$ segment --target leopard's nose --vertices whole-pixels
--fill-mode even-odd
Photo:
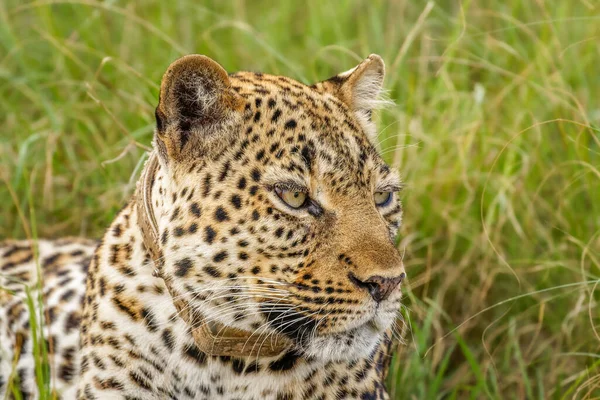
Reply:
[[[349,272],[349,279],[358,287],[362,289],[366,289],[371,296],[376,302],[380,302],[388,298],[397,286],[402,282],[406,275],[403,271],[401,274],[395,277],[385,277],[377,275],[368,278],[364,280],[359,279],[353,274]]]

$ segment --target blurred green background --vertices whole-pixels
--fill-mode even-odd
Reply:
[[[283,74],[309,84],[350,68],[371,53],[379,53],[387,63],[386,89],[397,105],[377,115],[384,158],[400,170],[407,184],[403,197],[406,212],[398,246],[403,250],[410,283],[400,327],[404,337],[392,364],[388,385],[394,399],[513,398],[529,399],[598,398],[600,394],[600,73],[600,2],[593,0],[416,1],[396,0],[274,2],[270,1],[38,1],[0,0],[0,238],[18,237],[99,236],[133,191],[145,147],[150,146],[160,77],[170,62],[186,53],[205,53],[230,71],[249,70]]]

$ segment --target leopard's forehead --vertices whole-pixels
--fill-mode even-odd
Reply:
[[[368,138],[356,116],[343,101],[318,85],[305,85],[288,77],[249,72],[240,72],[230,75],[232,89],[247,101],[244,112],[243,135],[249,146],[256,148],[255,160],[264,160],[264,166],[270,163],[266,161],[268,157],[289,173],[317,175],[323,179],[327,179],[341,190],[340,185],[346,188],[370,186],[374,174],[383,177],[394,174],[379,155],[375,147]]]

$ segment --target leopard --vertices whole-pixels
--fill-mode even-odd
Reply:
[[[193,54],[175,60],[163,75],[155,114],[156,124],[150,152],[136,190],[99,241],[77,238],[50,240],[7,240],[0,245],[0,397],[39,398],[40,381],[49,388],[54,399],[263,399],[284,400],[317,399],[389,399],[385,381],[392,358],[406,272],[396,239],[404,215],[400,197],[402,183],[398,169],[385,164],[379,147],[373,113],[390,102],[383,97],[385,66],[381,56],[372,54],[350,70],[309,86],[286,76],[246,71],[230,73],[208,56]],[[217,343],[221,331],[243,332],[230,349]],[[213,327],[213,347],[206,345],[208,326]],[[47,357],[47,370],[36,368],[42,357]]]

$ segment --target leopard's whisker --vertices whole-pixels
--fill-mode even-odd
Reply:
[[[201,294],[205,292],[213,292],[224,291],[234,289],[238,289],[238,286],[230,286],[232,287],[218,288],[208,288],[200,289],[180,294],[180,295],[169,298],[170,301],[175,301],[186,297],[191,294],[194,295],[194,299],[198,297]],[[252,291],[258,294],[261,293],[275,293],[288,294],[288,292],[268,289],[258,287],[260,288],[254,288]],[[235,293],[230,293],[233,294]]]
[[[223,306],[230,306],[232,310],[236,307],[245,306],[251,306],[254,304],[247,304],[239,303],[235,304],[224,303],[224,304],[216,307],[217,309],[213,312],[217,312],[220,317],[224,316],[223,312],[229,310],[227,309],[223,310],[218,307]],[[273,300],[278,300],[282,299],[281,297],[271,296],[271,297],[261,294],[260,296],[244,295],[239,295],[238,299],[246,298],[251,299],[255,297],[263,298],[267,298]],[[169,319],[163,323],[159,323],[158,326],[170,323],[178,317],[183,310],[178,310],[173,317]],[[190,305],[191,304],[186,303],[186,307],[191,311],[196,312],[197,310]],[[204,319],[208,319],[205,317],[211,313],[204,311],[203,314]],[[205,303],[209,301],[202,301],[201,305]],[[233,313],[238,312],[236,308]],[[228,297],[227,295],[222,297]]]

